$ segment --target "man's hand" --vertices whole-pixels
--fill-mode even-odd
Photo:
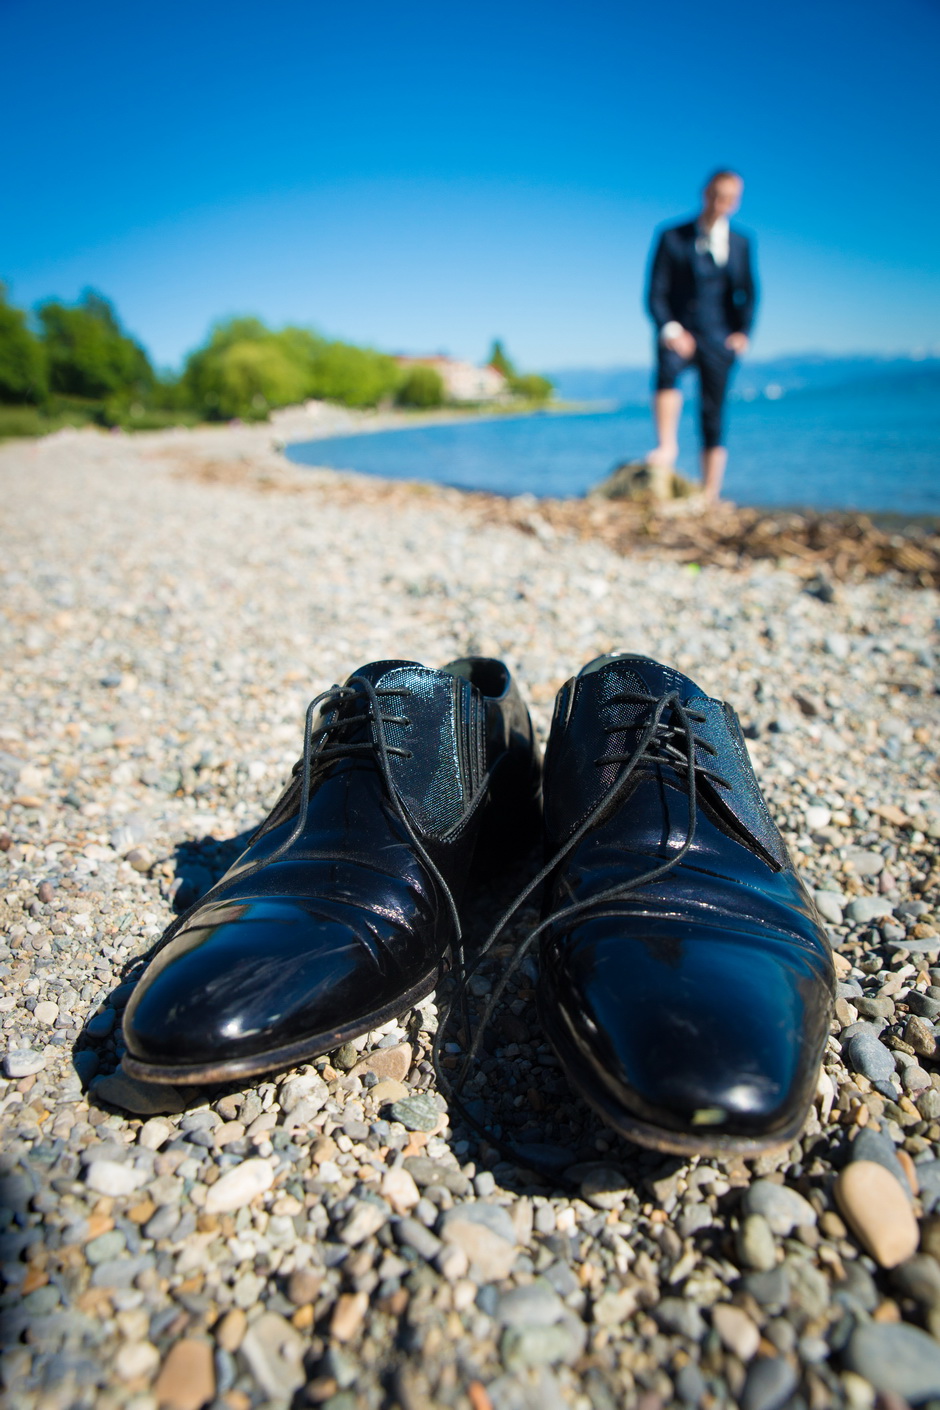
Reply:
[[[725,346],[737,355],[742,355],[747,352],[749,345],[749,338],[744,332],[733,332],[725,339]]]
[[[683,329],[668,338],[664,339],[664,346],[676,352],[685,360],[689,360],[694,356],[696,349],[696,341],[693,335],[687,330]]]

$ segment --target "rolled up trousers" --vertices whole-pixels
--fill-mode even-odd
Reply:
[[[700,417],[702,444],[706,450],[724,445],[723,426],[724,405],[730,375],[735,363],[735,354],[724,346],[723,337],[719,342],[696,333],[696,351],[691,359],[685,359],[674,350],[659,344],[656,383],[656,391],[675,389],[682,374],[693,366],[698,370],[700,384]]]

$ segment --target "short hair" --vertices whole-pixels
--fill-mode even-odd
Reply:
[[[710,174],[705,183],[703,189],[707,190],[713,186],[717,181],[727,179],[733,179],[743,183],[743,178],[739,172],[733,169],[727,168],[722,168],[714,171]]]

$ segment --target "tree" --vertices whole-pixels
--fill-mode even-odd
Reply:
[[[553,391],[553,384],[549,379],[537,374],[515,375],[509,378],[509,389],[513,395],[531,401],[541,403],[549,400]]]
[[[498,339],[494,339],[488,361],[488,365],[495,369],[509,380],[516,375],[514,366],[505,351],[502,341]]]
[[[44,348],[28,326],[25,314],[8,303],[5,286],[0,283],[0,402],[16,404],[43,402],[48,392],[48,380]]]
[[[49,379],[52,390],[61,394],[98,400],[124,393],[139,398],[145,396],[155,383],[154,372],[144,349],[123,330],[111,303],[95,291],[86,289],[77,305],[69,306],[57,301],[47,301],[38,311],[49,368]]]
[[[444,383],[438,371],[432,367],[420,364],[410,368],[406,373],[398,389],[396,400],[400,405],[424,409],[442,406],[445,399]]]

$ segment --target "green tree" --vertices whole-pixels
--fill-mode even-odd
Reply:
[[[192,405],[210,419],[263,419],[271,409],[303,400],[306,393],[305,370],[279,342],[278,337],[256,318],[235,318],[216,325],[212,330],[207,344],[189,357],[181,380]]]
[[[438,371],[432,367],[419,364],[407,370],[397,392],[396,399],[399,405],[417,408],[430,408],[442,406],[445,399],[444,383]]]
[[[509,388],[512,394],[530,401],[541,403],[549,400],[553,391],[553,384],[549,379],[537,374],[522,374],[509,377]]]
[[[86,290],[77,305],[69,306],[57,301],[47,301],[38,311],[48,361],[50,389],[63,395],[94,399],[124,395],[141,398],[146,396],[155,383],[154,372],[144,349],[122,329],[113,306],[106,298],[92,290]]]
[[[0,282],[0,402],[14,404],[41,403],[47,395],[48,383],[45,355],[42,345],[27,325],[26,315],[7,302],[5,286]]]
[[[510,379],[516,375],[515,367],[505,351],[502,341],[498,339],[494,339],[488,360],[488,364],[508,379]]]

